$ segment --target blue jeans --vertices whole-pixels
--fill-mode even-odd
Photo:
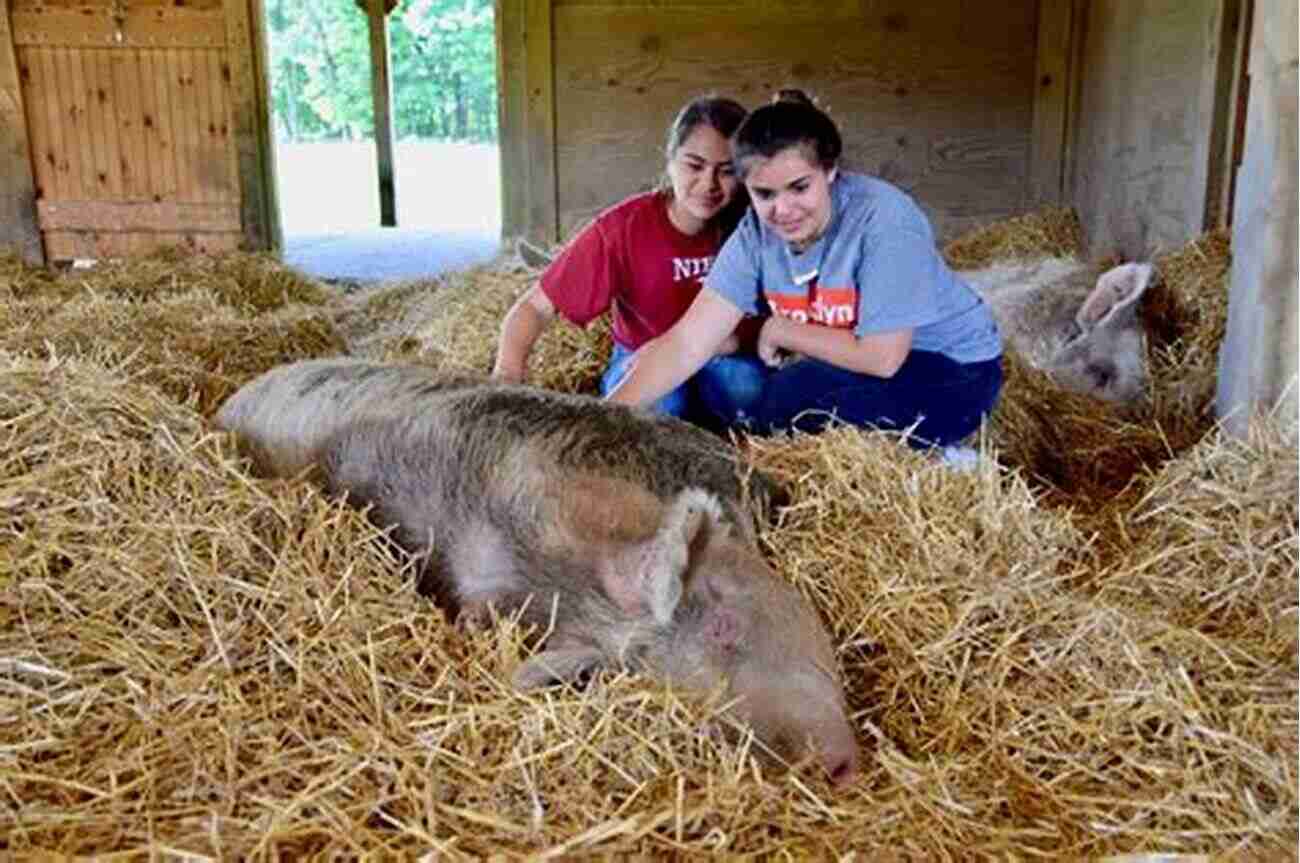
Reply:
[[[857,426],[899,431],[912,428],[908,443],[918,449],[955,444],[977,430],[982,420],[994,409],[1003,381],[1002,358],[963,364],[937,353],[913,350],[892,378],[881,378],[849,371],[815,359],[802,359],[782,368],[768,370],[761,398],[753,405],[748,430],[759,435],[789,429],[816,433],[833,419]]]
[[[746,425],[750,419],[752,410],[761,398],[769,371],[755,354],[738,354],[714,356],[686,382],[650,405],[650,409],[658,413],[674,416],[714,430]],[[628,371],[635,353],[615,342],[609,364],[600,381],[600,393],[605,396],[617,385]]]

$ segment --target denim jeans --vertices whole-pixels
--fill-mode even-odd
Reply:
[[[769,371],[755,354],[732,354],[713,357],[691,379],[649,406],[654,412],[678,417],[714,430],[747,425],[752,411],[761,397]],[[602,395],[607,395],[621,380],[630,366],[634,352],[615,343],[608,367],[601,378],[600,388]]]
[[[892,378],[881,378],[849,371],[815,359],[804,359],[768,372],[762,396],[752,408],[749,430],[760,435],[788,429],[816,432],[833,419],[857,426],[891,430],[913,429],[907,442],[918,449],[955,444],[977,430],[983,418],[993,411],[1003,382],[1001,358],[963,364],[937,353],[913,350]]]

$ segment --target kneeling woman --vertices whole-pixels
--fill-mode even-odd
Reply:
[[[744,317],[769,314],[759,334],[758,353],[768,367],[762,384],[747,401],[730,405],[725,413],[742,418],[738,424],[762,435],[780,429],[819,430],[832,418],[859,426],[912,431],[908,441],[919,448],[953,445],[974,432],[995,404],[1002,382],[1000,334],[987,305],[942,261],[927,219],[909,195],[880,179],[838,170],[842,140],[832,120],[798,91],[785,91],[778,100],[751,113],[733,137],[733,156],[753,206],[722,249],[695,301],[674,327],[637,351],[631,372],[608,398],[629,405],[650,403],[696,373]]]
[[[669,131],[665,188],[633,196],[603,212],[571,242],[508,313],[503,322],[493,376],[508,382],[524,381],[532,347],[557,314],[582,327],[605,313],[611,314],[614,346],[611,359],[600,383],[605,395],[623,378],[636,350],[674,325],[698,295],[704,277],[746,206],[734,171],[730,138],[745,117],[745,108],[730,99],[708,95],[683,106]],[[654,410],[716,428],[732,425],[736,417],[717,412],[732,403],[746,403],[756,396],[765,368],[752,351],[757,327],[752,324],[719,338],[691,372],[647,401]]]

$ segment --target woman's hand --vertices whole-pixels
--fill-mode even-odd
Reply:
[[[757,344],[757,353],[760,359],[769,367],[775,367],[781,364],[780,353],[787,347],[783,339],[785,326],[789,323],[787,319],[777,315],[773,315],[765,320],[759,334]]]
[[[854,372],[885,378],[892,377],[908,356],[912,342],[912,329],[906,329],[856,336],[850,330],[797,322],[791,319],[775,315],[766,320],[759,334],[757,349],[760,359],[769,366],[779,365],[782,351],[813,358]]]

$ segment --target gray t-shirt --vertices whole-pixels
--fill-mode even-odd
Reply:
[[[993,359],[1002,353],[1000,333],[988,307],[970,287],[947,267],[936,247],[929,221],[910,196],[887,182],[865,175],[841,171],[831,185],[832,215],[825,234],[807,250],[797,255],[750,210],[721,250],[703,284],[749,315],[781,314],[799,321],[852,330],[856,336],[908,328],[913,329],[913,349],[941,353],[962,364]]]

